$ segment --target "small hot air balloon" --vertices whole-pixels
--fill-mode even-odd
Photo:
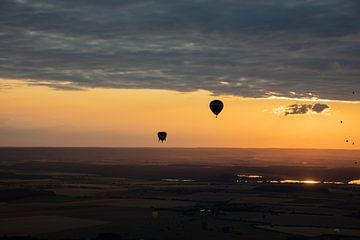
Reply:
[[[159,212],[153,207],[151,207],[152,211],[151,215],[152,219],[157,220],[159,216]]]
[[[340,123],[343,123],[343,121],[340,121]]]
[[[158,219],[159,215],[158,211],[153,210],[151,216],[152,214],[152,218],[155,220]]]
[[[211,110],[216,116],[217,118],[217,116],[222,110],[224,106],[222,102],[223,101],[218,100],[214,100],[210,102],[209,106]]]
[[[165,140],[166,142],[167,133],[165,132],[158,132],[157,136],[158,134],[158,141],[161,141],[163,143]]]

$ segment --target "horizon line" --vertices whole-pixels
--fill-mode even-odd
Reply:
[[[36,149],[34,148],[52,149],[50,148],[57,149],[65,148],[74,149],[76,148],[81,149],[91,149],[89,148],[98,149],[223,149],[236,150],[234,149],[243,150],[249,149],[252,150],[323,150],[346,151],[360,151],[360,149],[355,149],[333,148],[293,148],[283,147],[285,148],[279,147],[156,147],[134,146],[0,146],[0,149],[11,148],[26,148],[30,149],[31,148]]]

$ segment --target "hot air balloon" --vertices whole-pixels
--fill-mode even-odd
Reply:
[[[155,220],[158,219],[159,215],[158,211],[153,210],[151,216],[152,214],[152,218]]]
[[[216,116],[217,118],[217,116],[222,110],[224,106],[222,102],[223,101],[218,100],[214,100],[210,102],[209,106],[211,110]]]
[[[159,212],[153,207],[151,207],[152,211],[152,214],[151,212],[152,219],[156,220],[156,218],[157,220],[159,216]]]
[[[158,134],[158,137],[159,140],[157,141],[161,141],[163,144],[163,141],[166,141],[167,133],[165,132],[158,132],[157,136]]]

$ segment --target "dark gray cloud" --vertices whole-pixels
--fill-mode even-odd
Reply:
[[[321,113],[321,112],[325,111],[325,110],[330,108],[328,105],[319,103],[317,103],[313,105],[311,110],[317,113]]]
[[[230,0],[219,1],[211,0],[185,0],[181,1],[163,0],[146,1],[142,0],[76,0],[51,1],[29,0],[1,0],[0,8],[0,77],[6,78],[29,79],[56,89],[71,90],[92,87],[124,88],[135,89],[168,89],[186,92],[201,89],[209,90],[215,94],[230,94],[249,97],[265,97],[271,95],[287,97],[315,97],[345,100],[359,100],[359,96],[350,93],[360,89],[360,3],[356,0],[312,0],[302,1],[292,0],[258,1]],[[63,85],[63,80],[70,83]]]
[[[312,109],[312,105],[310,104],[294,104],[286,108],[284,115],[287,116],[287,115],[291,115],[304,114],[308,113],[308,111]]]
[[[308,113],[315,114],[320,114],[325,112],[325,111],[330,109],[330,107],[326,104],[317,103],[313,104],[294,104],[287,107],[283,107],[275,108],[274,111],[276,114],[281,115],[287,116],[290,115],[297,115],[310,114]]]

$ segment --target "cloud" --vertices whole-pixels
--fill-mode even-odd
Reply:
[[[35,86],[43,86],[51,88],[55,90],[60,90],[73,91],[77,91],[84,90],[84,88],[75,83],[71,82],[58,82],[40,81],[28,80],[27,83],[28,85]]]
[[[282,116],[295,115],[314,114],[324,114],[329,113],[330,107],[326,104],[317,103],[315,104],[294,104],[286,107],[282,107],[274,108],[273,110],[276,115],[284,115]]]
[[[312,105],[312,109],[311,109],[312,111],[317,113],[321,113],[330,108],[328,105],[319,103],[315,103],[317,104]]]
[[[179,1],[157,0],[153,1],[137,0],[70,1],[20,0],[1,0],[0,5],[0,49],[2,53],[0,57],[0,78],[27,79],[42,82],[51,82],[48,86],[59,89],[68,90],[96,87],[138,89],[167,89],[185,92],[203,89],[218,94],[229,94],[248,97],[267,97],[272,93],[284,97],[307,97],[309,93],[322,99],[359,100],[358,95],[351,95],[352,91],[360,89],[360,58],[360,8],[357,0],[316,0],[302,1],[292,0],[264,1],[226,0],[222,1],[208,0],[187,0]],[[73,83],[64,86],[61,82]],[[294,96],[291,92],[299,94]]]

